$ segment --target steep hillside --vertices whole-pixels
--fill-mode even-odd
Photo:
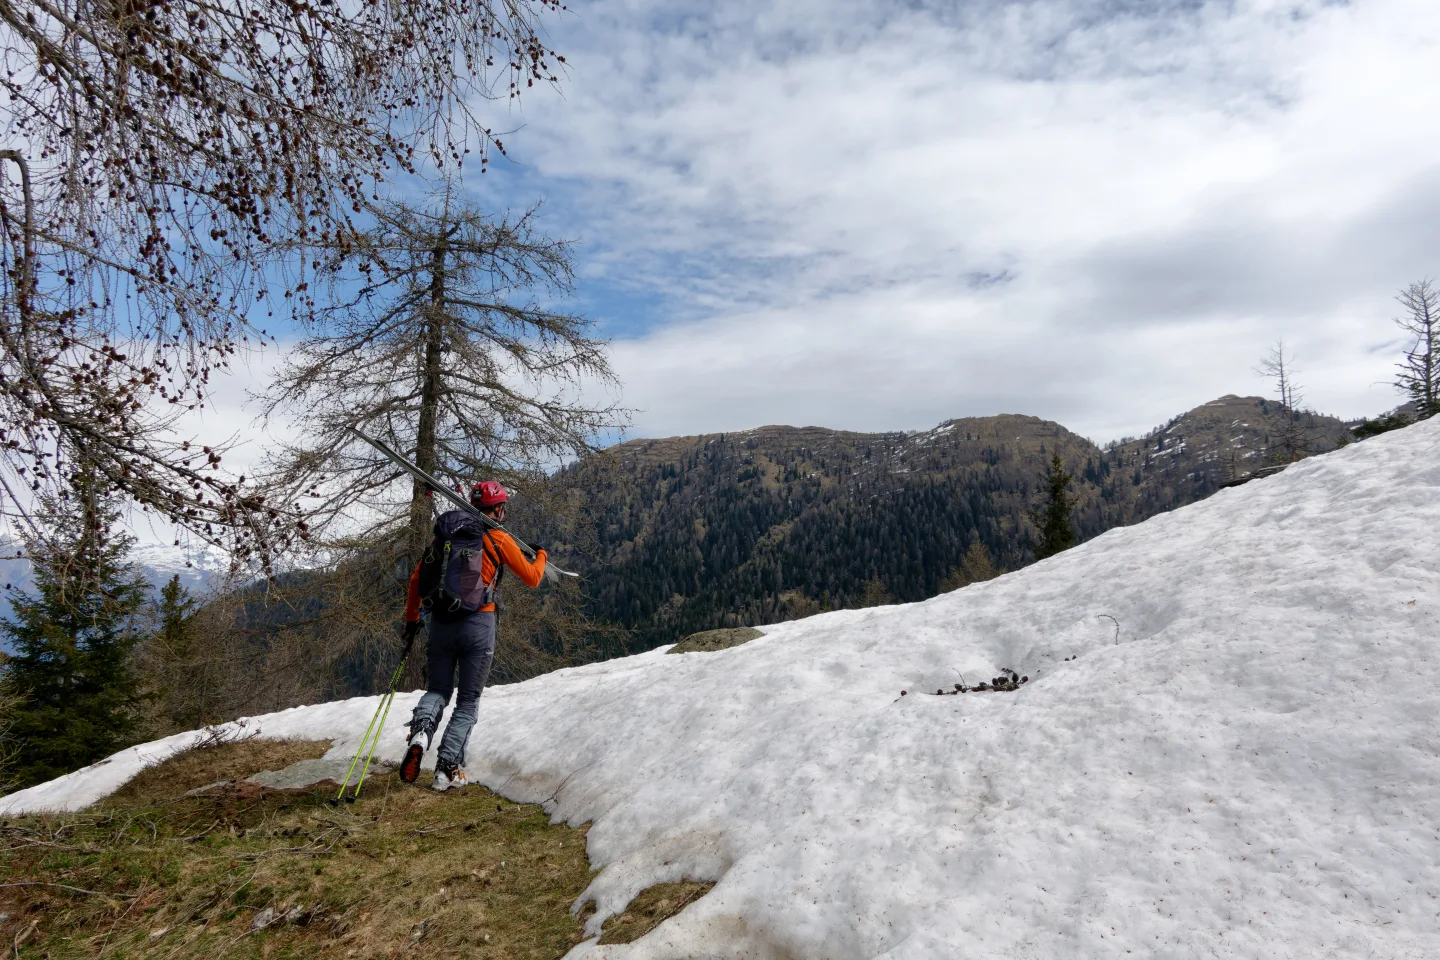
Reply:
[[[1076,462],[1099,451],[1056,424],[1029,417],[1004,416],[951,422],[925,434],[855,434],[816,428],[768,427],[727,435],[629,442],[569,469],[560,479],[582,507],[585,524],[578,537],[591,543],[590,555],[575,558],[587,576],[596,614],[636,630],[634,649],[645,649],[707,627],[770,621],[885,599],[914,600],[935,594],[972,542],[983,543],[997,562],[1014,568],[1027,560],[1023,516],[1051,449]],[[1106,528],[1094,504],[1088,502],[1079,522],[1087,537]]]
[[[691,881],[697,894],[634,944],[579,943],[567,960],[679,960],[686,957],[829,957],[833,960],[1202,957],[1419,960],[1440,955],[1434,870],[1440,783],[1436,722],[1440,709],[1440,540],[1415,534],[1440,524],[1440,419],[1374,438],[1091,541],[1026,569],[916,604],[834,612],[764,628],[764,636],[722,652],[634,655],[488,690],[467,766],[470,777],[513,801],[542,803],[554,822],[589,825],[585,846],[594,875],[574,904],[589,936],[655,884]],[[185,745],[183,736],[119,753],[109,761],[0,801],[0,816],[88,806]],[[289,710],[250,721],[261,737],[336,741],[319,767],[343,768],[366,731],[378,697]],[[399,695],[381,737],[378,762],[398,761],[416,692]],[[250,928],[255,956],[282,955],[286,932]],[[390,886],[424,920],[445,905]],[[972,692],[1010,666],[1028,682]],[[476,916],[467,948],[479,954],[487,919]],[[265,888],[244,906],[253,915],[278,895]],[[362,799],[355,812],[383,816],[385,801]],[[459,828],[467,815],[459,803],[442,825]]]
[[[551,538],[586,545],[565,557],[586,572],[593,614],[634,630],[632,650],[642,650],[711,627],[778,621],[825,610],[924,599],[955,583],[963,555],[978,542],[1001,568],[1016,569],[1033,560],[1028,512],[1036,502],[1051,453],[1058,452],[1075,477],[1076,527],[1081,541],[1211,495],[1228,480],[1269,459],[1265,423],[1271,406],[1261,398],[1225,397],[1176,418],[1145,437],[1100,448],[1056,423],[1015,415],[950,420],[924,433],[863,434],[808,427],[768,426],[733,434],[630,441],[569,468],[557,478],[575,501],[581,523]],[[1347,430],[1339,420],[1311,415],[1314,451],[1333,449]]]

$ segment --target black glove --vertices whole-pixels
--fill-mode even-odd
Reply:
[[[532,544],[531,547],[533,551],[537,554],[545,552],[546,548],[540,545],[536,544]]]
[[[406,622],[403,635],[404,640],[408,645],[414,638],[418,633],[422,625],[420,621]]]

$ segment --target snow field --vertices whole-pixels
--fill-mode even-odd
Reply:
[[[713,891],[634,945],[576,947],[569,960],[698,957],[914,958],[1199,957],[1251,958],[1424,957],[1440,955],[1440,671],[1436,656],[1440,624],[1440,418],[1316,458],[1132,528],[1121,529],[1019,572],[918,604],[833,613],[765,628],[767,636],[727,651],[679,656],[649,654],[573,669],[485,692],[467,766],[471,778],[574,824],[592,820],[588,853],[600,872],[586,895],[598,904],[589,932],[648,885],[684,878],[719,881]],[[86,806],[194,735],[123,751],[110,761],[0,801],[0,813]],[[363,698],[258,717],[263,735],[337,739],[329,757],[350,757],[378,700]],[[994,677],[1003,666],[1032,677],[1018,692],[934,697],[935,689]],[[381,745],[385,760],[398,761],[415,693],[398,697]]]

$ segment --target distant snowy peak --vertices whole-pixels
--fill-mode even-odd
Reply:
[[[218,548],[209,545],[185,546],[148,544],[136,546],[131,552],[131,562],[135,564],[149,582],[159,585],[169,580],[172,576],[179,575],[183,584],[192,589],[205,584],[215,575],[224,573],[229,569],[230,561],[228,554]]]
[[[157,591],[175,576],[179,576],[182,585],[194,595],[203,592],[213,577],[226,571],[229,566],[228,555],[216,548],[198,549],[159,545],[141,545],[132,550],[130,560],[147,583]],[[5,588],[0,594],[0,618],[9,618],[12,612],[10,589],[28,592],[34,588],[33,570],[29,559],[0,559],[0,585]],[[9,648],[4,638],[0,636],[0,652],[8,652]]]
[[[214,576],[225,573],[229,567],[229,557],[224,551],[211,547],[190,547],[147,544],[132,548],[129,559],[147,583],[157,590],[177,574],[185,587],[193,593],[203,589]],[[33,588],[34,580],[30,559],[0,559],[0,586],[28,591]],[[0,616],[9,615],[8,597],[0,596]]]

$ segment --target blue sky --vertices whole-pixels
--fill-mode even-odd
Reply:
[[[551,40],[570,65],[559,91],[531,89],[520,106],[479,105],[488,123],[505,130],[513,159],[469,178],[470,188],[498,209],[544,201],[549,232],[579,241],[577,303],[608,334],[636,437],[726,431],[775,422],[868,430],[925,428],[950,417],[1018,411],[1056,420],[1099,442],[1139,432],[1221,394],[1265,392],[1254,366],[1277,338],[1294,353],[1308,404],[1342,416],[1380,413],[1400,400],[1388,383],[1402,344],[1390,320],[1399,287],[1440,270],[1440,5],[1430,0],[1226,0],[992,0],[973,2],[600,0],[575,4],[551,23]]]

